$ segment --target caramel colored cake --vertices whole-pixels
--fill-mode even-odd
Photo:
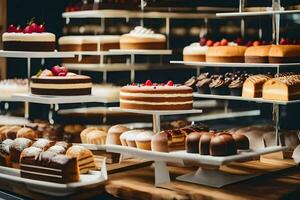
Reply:
[[[41,77],[33,76],[31,80],[31,84],[30,85],[32,94],[43,95],[60,95],[64,96],[81,95],[90,95],[91,93],[92,85],[91,78],[87,76],[81,75],[71,74],[73,75],[59,76],[45,76]]]
[[[287,63],[300,62],[300,45],[273,45],[270,50],[269,55],[269,62],[272,63]]]
[[[254,75],[247,78],[243,85],[242,94],[243,97],[253,98],[262,97],[262,90],[264,83],[268,80],[272,78],[268,76],[265,75],[259,74],[258,75]]]
[[[269,61],[269,52],[272,46],[270,45],[264,45],[260,46],[252,46],[247,48],[245,52],[245,63],[268,63]]]
[[[77,158],[77,160],[79,168],[81,174],[84,174],[89,172],[89,170],[92,170],[96,168],[94,160],[94,157],[91,151],[81,146],[72,146],[67,150],[66,155],[73,158]]]
[[[215,46],[209,48],[206,54],[206,62],[220,62],[231,63],[229,62],[238,63],[244,63],[244,54],[246,50],[246,47],[242,46]]]
[[[124,109],[152,110],[187,110],[193,108],[193,103],[192,88],[186,86],[170,84],[164,85],[159,85],[155,86],[151,84],[147,84],[143,86],[139,85],[133,85],[125,86],[121,88],[120,97],[120,107]],[[150,82],[149,80],[145,83]]]
[[[22,157],[20,161],[21,177],[25,178],[38,180],[59,183],[67,183],[79,181],[79,172],[76,158],[71,158],[67,156],[48,151],[44,152],[40,152],[38,148],[34,148],[29,151],[22,153]]]
[[[3,46],[3,50],[14,51],[54,51],[55,49],[55,35],[51,33],[43,32],[45,33],[33,33],[27,34],[29,33],[23,33],[7,32],[2,35]]]
[[[59,47],[60,51],[108,51],[111,49],[119,49],[120,47],[120,36],[116,35],[97,35],[95,36],[65,36],[58,39]],[[88,55],[83,55],[79,61],[78,56],[76,56],[73,58],[63,58],[63,63],[70,63],[91,64],[99,64],[100,62],[100,56]],[[110,60],[117,60],[117,58],[113,58]]]
[[[120,49],[131,49],[129,50],[137,49],[141,50],[150,49],[156,50],[161,49],[165,49],[166,47],[166,39],[165,35],[153,33],[155,32],[150,29],[147,29],[139,26],[130,32],[130,33],[122,35],[120,39]]]
[[[287,76],[275,78],[269,80],[264,84],[263,89],[263,97],[264,99],[275,100],[287,101],[292,100],[298,100],[300,97],[300,75],[290,75],[292,76]]]
[[[186,61],[203,62],[205,62],[205,55],[208,49],[208,46],[201,46],[200,43],[194,43],[190,45],[185,47],[183,50],[183,60]]]

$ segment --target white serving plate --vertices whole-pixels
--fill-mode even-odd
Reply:
[[[90,171],[89,174],[80,175],[80,180],[77,182],[65,184],[56,183],[36,180],[24,178],[20,177],[20,170],[12,168],[4,167],[0,166],[0,180],[8,181],[14,183],[21,183],[25,184],[28,190],[48,195],[53,196],[66,196],[76,192],[80,189],[87,187],[95,186],[104,183],[107,179],[107,173],[105,161],[104,159],[101,166],[101,171]]]
[[[263,148],[261,149],[246,151],[239,151],[237,155],[223,156],[213,156],[188,153],[185,151],[173,151],[168,153],[143,150],[135,148],[116,145],[106,145],[107,151],[117,153],[130,155],[146,159],[155,161],[176,162],[182,163],[184,161],[194,162],[201,165],[202,164],[208,165],[219,166],[227,164],[231,162],[249,159],[262,155],[277,152],[286,149],[286,147],[276,146]]]

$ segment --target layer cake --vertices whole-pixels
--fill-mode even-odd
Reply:
[[[269,53],[269,62],[272,63],[296,63],[300,62],[300,45],[272,45],[272,46]]]
[[[120,93],[120,107],[124,109],[152,110],[187,110],[193,108],[193,103],[192,88],[186,86],[180,85],[175,85],[169,81],[169,83],[165,85],[148,84],[151,81],[147,81],[145,85],[130,85],[122,87]]]
[[[269,61],[269,52],[272,46],[270,45],[263,45],[259,46],[256,46],[248,47],[245,52],[245,63],[268,63]]]
[[[13,51],[54,51],[55,49],[55,36],[54,34],[45,32],[46,33],[29,33],[31,34],[23,33],[9,33],[7,32],[2,35],[3,47],[4,50]]]
[[[244,63],[244,54],[246,50],[246,47],[242,46],[228,45],[230,46],[214,46],[209,48],[206,54],[206,62],[225,62],[240,63]]]

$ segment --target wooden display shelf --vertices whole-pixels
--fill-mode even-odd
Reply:
[[[188,173],[194,170],[193,168],[188,168],[170,167],[171,174],[173,181],[169,184],[162,185],[161,187],[154,187],[153,167],[148,167],[116,174],[110,176],[106,186],[106,192],[116,197],[123,199],[150,199],[154,200],[158,199],[162,200],[177,199],[196,199],[225,200],[229,199],[233,200],[274,199],[281,199],[291,195],[296,195],[299,200],[300,193],[299,189],[300,185],[300,173],[299,168],[295,167],[292,160],[288,160],[268,159],[264,162],[252,161],[244,163],[236,163],[223,167],[222,170],[237,174],[247,174],[252,173],[267,172],[267,174],[236,184],[226,186],[220,189],[213,188],[174,180],[176,176]]]

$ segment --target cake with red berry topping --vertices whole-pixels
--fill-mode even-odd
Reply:
[[[286,44],[288,45],[272,45],[269,52],[269,63],[299,63],[300,61],[300,45]]]
[[[238,63],[243,63],[244,61],[244,55],[246,48],[245,46],[240,46],[236,43],[232,42],[229,42],[225,39],[223,39],[219,42],[215,42],[212,47],[209,48],[206,54],[206,62],[222,62],[231,63],[229,62]]]
[[[6,32],[2,35],[3,47],[4,50],[13,51],[54,51],[55,49],[55,36],[53,33],[45,32],[45,26],[42,24],[39,25],[33,22],[30,22],[23,30],[20,26],[10,25],[8,29],[8,32]]]
[[[245,63],[268,63],[269,54],[270,48],[271,50],[271,45],[261,45],[257,46],[252,46],[247,48],[245,52]]]
[[[141,50],[150,49],[156,50],[161,49],[165,49],[166,47],[166,36],[162,34],[158,34],[153,32],[155,31],[140,26],[136,26],[134,30],[127,34],[122,35],[120,39],[120,49],[137,49]]]
[[[92,83],[91,78],[87,76],[74,74],[75,73],[70,73],[66,67],[55,66],[50,70],[46,69],[40,72],[36,75],[31,78],[31,82],[30,86],[32,94],[43,95],[59,95],[64,96],[85,95],[91,95]]]
[[[186,86],[180,85],[175,85],[172,80],[165,84],[161,84],[153,83],[148,79],[145,84],[136,84],[134,83],[130,85],[122,87],[120,93],[120,107],[123,109],[153,110],[187,110],[193,108],[193,101],[192,88]]]

